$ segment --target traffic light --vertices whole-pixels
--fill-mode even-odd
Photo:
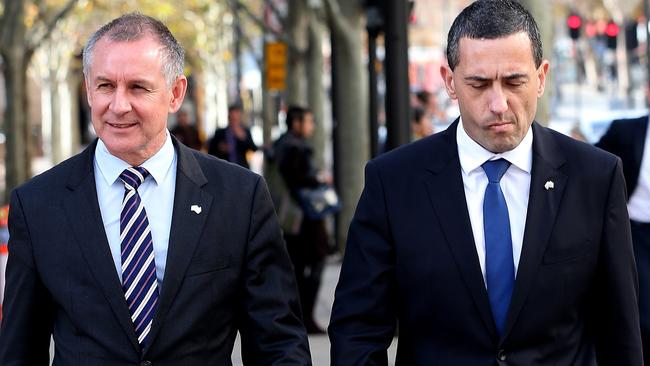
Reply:
[[[580,16],[576,14],[571,14],[567,19],[567,25],[569,30],[569,34],[572,39],[576,40],[580,37],[580,33],[582,24],[582,20]]]
[[[610,20],[607,25],[605,29],[606,40],[606,44],[609,49],[616,49],[617,47],[617,37],[620,30],[619,26],[614,22],[615,21]]]

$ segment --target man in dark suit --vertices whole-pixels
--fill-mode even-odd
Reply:
[[[543,59],[539,31],[532,16],[515,0],[479,0],[466,7],[452,24],[448,41],[448,63],[440,69],[448,94],[459,103],[461,117],[445,131],[378,157],[366,165],[366,184],[350,228],[329,330],[333,365],[387,365],[386,351],[399,325],[399,340],[396,359],[398,365],[641,365],[642,357],[637,304],[637,282],[625,198],[625,188],[620,162],[615,156],[547,129],[534,122],[537,100],[542,95],[549,64]]]
[[[639,310],[645,365],[650,365],[650,145],[648,129],[648,115],[638,118],[617,120],[612,123],[607,131],[596,145],[597,146],[620,157],[622,161],[628,195],[628,211],[631,222],[631,229],[639,281]]]
[[[249,129],[244,126],[242,120],[243,109],[240,105],[235,104],[228,107],[228,127],[217,129],[213,137],[209,142],[208,153],[221,159],[232,162],[247,168],[249,167],[248,160],[248,153],[257,151],[257,147],[253,140]]]
[[[295,280],[264,180],[242,168],[193,151],[172,138],[166,128],[168,114],[178,111],[186,91],[187,81],[183,74],[183,50],[163,23],[141,14],[127,14],[105,25],[92,36],[84,51],[84,72],[93,124],[99,138],[88,149],[16,189],[12,194],[9,223],[10,235],[4,315],[0,331],[0,365],[48,365],[50,337],[55,341],[54,365],[231,365],[231,355],[237,332],[241,334],[243,362],[250,365],[311,365],[308,344],[299,309]]]

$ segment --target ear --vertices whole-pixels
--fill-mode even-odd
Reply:
[[[440,68],[440,73],[442,78],[444,82],[447,93],[451,99],[456,100],[457,96],[455,91],[454,78],[453,72],[448,65],[442,65]]]
[[[541,65],[540,66],[537,70],[538,82],[538,89],[537,94],[539,98],[543,95],[545,88],[545,84],[546,76],[548,72],[549,68],[549,61],[547,60],[543,60]]]
[[[180,108],[183,102],[187,89],[187,83],[188,85],[187,78],[183,75],[178,77],[174,83],[171,88],[171,97],[168,112],[171,113],[176,113]]]

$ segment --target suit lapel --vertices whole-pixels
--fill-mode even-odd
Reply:
[[[474,300],[476,307],[492,337],[497,335],[475,245],[464,191],[456,140],[456,130],[459,124],[458,120],[441,134],[447,143],[442,150],[432,152],[433,161],[428,168],[429,173],[425,181],[427,192],[440,223],[455,261]]]
[[[69,178],[67,186],[70,192],[67,198],[63,200],[65,212],[73,230],[76,241],[84,258],[88,263],[90,269],[101,288],[119,323],[127,335],[136,351],[140,352],[140,346],[137,340],[120,281],[114,265],[100,212],[97,196],[94,175],[94,160],[95,142],[88,147],[79,157],[77,164]]]
[[[198,243],[211,208],[213,197],[201,189],[208,182],[198,163],[189,148],[179,143],[176,139],[172,137],[177,153],[177,172],[174,203],[166,267],[158,306],[154,316],[150,339],[150,345],[154,342],[183,280],[185,274]],[[193,205],[200,207],[200,213],[190,210]]]
[[[554,226],[566,183],[568,177],[559,170],[565,160],[550,133],[535,123],[533,123],[533,162],[529,198],[522,250],[514,289],[502,339],[506,337],[512,328],[525,302]],[[548,181],[553,183],[553,188],[546,189]]]

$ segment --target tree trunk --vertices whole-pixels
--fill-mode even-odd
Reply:
[[[337,0],[342,14],[342,19],[349,27],[350,31],[346,32],[338,27],[333,27],[333,50],[336,73],[335,78],[336,127],[338,175],[337,179],[342,206],[339,216],[337,231],[338,244],[342,246],[346,243],[348,229],[364,184],[364,167],[369,157],[368,96],[366,71],[362,59],[362,13],[361,2],[344,0]]]
[[[291,40],[296,47],[289,47],[289,53],[287,63],[287,105],[294,105],[307,106],[307,86],[305,82],[306,78],[306,59],[302,51],[306,50],[308,41],[309,31],[309,9],[305,1],[301,0],[289,0],[288,25],[288,33]]]
[[[4,40],[2,54],[4,61],[3,72],[6,84],[7,106],[5,113],[6,157],[5,164],[6,168],[4,202],[8,203],[11,191],[20,184],[26,181],[31,176],[31,147],[30,130],[27,115],[27,69],[29,57],[25,50],[25,43],[26,27],[23,21],[24,11],[24,3],[16,1],[15,3],[5,1],[5,13],[2,21],[12,23],[4,29],[12,29],[12,34],[2,36]]]
[[[307,69],[307,77],[308,83],[307,87],[308,101],[308,106],[312,111],[315,122],[316,120],[314,134],[311,140],[314,151],[315,164],[318,169],[325,169],[325,147],[327,139],[324,123],[324,102],[325,98],[323,84],[323,58],[322,47],[323,27],[318,18],[312,15],[309,27],[309,43]]]
[[[531,12],[537,23],[540,31],[543,45],[544,58],[549,59],[552,57],[553,49],[554,29],[553,25],[552,8],[547,2],[536,0],[520,0],[519,2],[527,9]],[[554,82],[552,77],[547,77],[546,82],[544,95],[539,99],[536,119],[540,124],[547,125],[550,118],[550,103],[554,89]]]

